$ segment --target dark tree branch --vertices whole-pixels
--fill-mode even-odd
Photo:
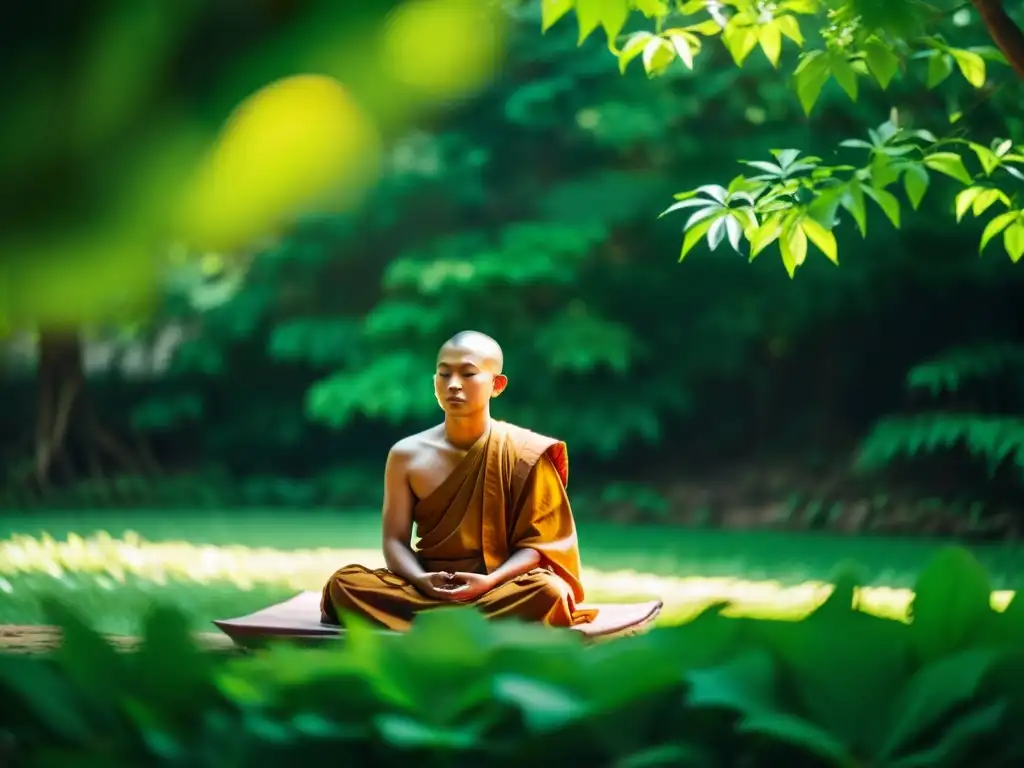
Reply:
[[[1009,64],[1020,77],[1024,80],[1024,33],[1007,13],[1003,4],[1003,0],[973,0],[974,5],[994,42],[1006,58]]]

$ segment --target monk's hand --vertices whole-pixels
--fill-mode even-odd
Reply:
[[[485,575],[467,572],[455,572],[453,581],[455,586],[448,591],[450,598],[456,602],[466,602],[475,600],[493,589],[495,585],[492,579]]]
[[[441,600],[453,601],[453,590],[459,583],[454,581],[455,574],[446,572],[427,572],[418,577],[413,585],[425,596]]]

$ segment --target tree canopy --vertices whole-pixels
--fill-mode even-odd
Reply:
[[[1013,136],[977,136],[971,129],[968,113],[998,90],[989,64],[1004,70],[1007,62],[1024,77],[1024,36],[997,0],[978,0],[941,7],[913,0],[544,0],[542,26],[545,31],[574,11],[581,42],[602,30],[623,73],[636,60],[649,77],[664,77],[680,66],[708,74],[714,63],[701,68],[702,51],[717,40],[741,69],[757,50],[791,86],[806,115],[812,115],[824,92],[836,89],[855,103],[871,85],[889,94],[889,116],[864,136],[851,136],[825,152],[809,152],[800,147],[774,148],[767,157],[741,159],[745,171],[726,181],[700,184],[675,195],[676,201],[661,214],[686,213],[681,259],[703,240],[713,251],[723,244],[753,259],[774,244],[790,277],[806,261],[811,245],[838,265],[839,247],[834,230],[848,220],[866,237],[871,204],[897,229],[908,211],[916,211],[938,177],[960,185],[948,206],[958,219],[987,217],[977,248],[982,253],[997,237],[1014,263],[1024,257],[1024,154],[1019,118],[1011,127]],[[937,89],[958,77],[976,93],[951,88],[943,121],[924,111],[910,86]],[[971,26],[978,45],[951,44],[950,30]]]

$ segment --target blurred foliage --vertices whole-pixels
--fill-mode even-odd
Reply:
[[[794,283],[771,264],[720,253],[677,268],[663,257],[677,237],[672,219],[653,216],[674,189],[723,175],[737,157],[758,158],[779,147],[800,147],[785,166],[826,155],[842,139],[879,132],[897,94],[900,127],[945,120],[947,98],[896,77],[887,91],[864,88],[855,104],[837,87],[822,87],[813,124],[769,60],[751,55],[739,69],[723,46],[706,45],[691,69],[673,64],[652,81],[638,65],[620,74],[604,40],[561,21],[539,36],[544,3],[504,3],[502,62],[488,83],[464,81],[473,98],[442,98],[445,110],[406,111],[426,105],[406,88],[384,88],[367,65],[343,82],[377,127],[382,143],[378,183],[345,212],[305,213],[279,235],[235,253],[180,246],[166,249],[154,265],[160,288],[151,312],[122,321],[81,325],[91,403],[111,429],[140,438],[121,452],[155,457],[93,472],[87,450],[56,466],[43,503],[54,505],[376,505],[385,452],[394,440],[439,418],[429,382],[436,346],[458,328],[478,328],[503,342],[511,385],[494,407],[497,416],[569,441],[577,481],[632,481],[603,493],[612,505],[643,471],[660,479],[701,476],[716,462],[783,456],[826,458],[843,454],[880,414],[899,411],[906,369],[952,344],[966,347],[1011,335],[1023,275],[1005,260],[971,258],[984,223],[966,215],[961,225],[942,213],[954,192],[929,194],[900,229],[874,229],[869,249],[837,271],[822,260],[809,262]],[[210,125],[219,126],[244,99],[297,70],[289,53],[313,27],[326,38],[359,25],[295,11],[295,38],[258,28],[242,36],[252,57],[227,49],[209,53],[232,73],[220,86],[201,69],[183,92],[201,94]],[[39,493],[19,483],[34,461],[24,447],[34,439],[37,398],[22,358],[12,352],[0,362],[5,378],[0,427],[10,439],[1,507],[35,505]],[[972,103],[974,87],[951,80],[952,95],[965,107],[959,124],[977,135],[1017,135],[1013,84]],[[970,47],[982,33],[974,17],[947,30],[950,45]],[[673,504],[653,488],[635,501],[651,517],[668,518]],[[855,227],[836,228],[837,250],[864,249]],[[208,32],[216,39],[231,16],[223,8]],[[384,5],[366,3],[367,25],[384,16]],[[478,40],[473,55],[490,62],[491,48]],[[989,488],[983,477],[971,489],[983,497]],[[334,74],[326,64],[300,68]],[[651,25],[637,13],[628,23]]]
[[[1024,348],[1010,344],[992,344],[955,349],[912,368],[907,376],[906,385],[920,403],[913,413],[886,417],[877,422],[865,439],[859,457],[860,466],[866,469],[885,468],[901,460],[923,458],[963,450],[984,466],[987,476],[993,478],[1008,468],[1015,470],[1018,483],[1024,474],[1024,357]],[[920,469],[934,474],[934,467],[922,461]]]
[[[912,0],[782,0],[772,3],[748,0],[545,0],[542,27],[545,31],[574,9],[581,41],[602,29],[623,71],[638,57],[648,77],[658,77],[677,62],[701,76],[694,63],[710,38],[718,39],[739,68],[757,48],[774,69],[792,69],[791,82],[805,113],[810,114],[827,86],[835,86],[856,103],[865,77],[886,91],[895,80],[919,74],[928,90],[945,83],[956,70],[970,86],[985,94],[989,83],[988,63],[1007,64],[1005,53],[990,45],[956,46],[948,37],[971,23],[970,3],[948,2],[937,6]],[[685,224],[681,260],[702,239],[713,251],[725,240],[737,253],[746,239],[751,260],[775,242],[790,278],[807,259],[809,243],[838,265],[838,246],[834,233],[840,206],[854,219],[863,237],[867,234],[867,201],[875,202],[896,229],[901,225],[901,203],[892,190],[904,190],[911,207],[917,210],[935,175],[956,180],[964,186],[955,203],[958,222],[969,209],[975,217],[1000,211],[985,227],[978,251],[999,235],[1012,262],[1024,257],[1024,217],[1020,197],[1024,160],[1019,118],[1009,126],[1012,136],[987,137],[980,142],[966,138],[970,125],[940,140],[928,128],[931,123],[946,128],[961,122],[964,111],[951,99],[946,121],[918,120],[914,131],[896,122],[897,106],[891,107],[895,118],[870,133],[870,141],[849,138],[839,146],[868,152],[863,165],[832,165],[797,148],[772,149],[772,160],[742,161],[760,174],[734,177],[728,185],[706,184],[676,195],[677,201],[665,213],[694,208]],[[1024,34],[998,1],[975,4],[991,38],[1005,49],[1018,73],[1024,76]],[[635,10],[655,26],[625,36]],[[803,49],[797,58],[788,55],[792,47]]]
[[[12,761],[138,765],[274,765],[342,750],[347,757],[377,765],[408,764],[410,759],[448,765],[544,763],[561,754],[598,765],[906,766],[1017,765],[1024,755],[1018,724],[1024,709],[1024,621],[1016,598],[1001,612],[993,611],[987,573],[964,549],[943,550],[920,575],[907,620],[877,618],[859,610],[855,568],[842,568],[829,598],[799,622],[728,618],[717,604],[687,623],[588,648],[571,631],[487,620],[468,607],[425,614],[408,634],[387,635],[352,620],[340,648],[300,649],[284,644],[239,659],[199,651],[178,612],[158,608],[149,613],[138,652],[120,655],[76,613],[56,602],[49,611],[64,632],[61,648],[51,656],[0,656],[0,683],[6,755]]]
[[[323,0],[260,0],[241,9],[235,1],[157,0],[141,4],[128,0],[108,0],[67,9],[52,0],[10,17],[0,39],[5,55],[5,120],[0,136],[0,318],[11,327],[133,319],[154,301],[164,246],[171,242],[241,255],[282,232],[302,210],[347,211],[357,204],[377,175],[381,141],[450,100],[464,97],[487,82],[501,57],[503,17],[494,3],[465,0],[367,0],[354,5]],[[60,24],[39,22],[60,16]]]

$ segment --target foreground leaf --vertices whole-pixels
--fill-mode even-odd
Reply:
[[[968,648],[973,640],[986,625],[992,612],[991,601],[992,588],[987,573],[971,552],[962,547],[947,547],[936,554],[915,583],[915,596],[911,606],[911,638],[920,659],[927,664],[943,656]]]

